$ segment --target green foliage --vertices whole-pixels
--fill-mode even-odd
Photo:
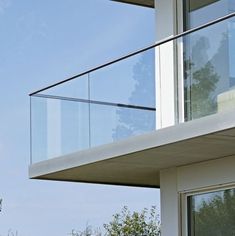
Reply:
[[[110,236],[156,236],[160,235],[160,225],[159,216],[156,211],[156,207],[152,207],[149,213],[147,209],[144,209],[141,213],[135,212],[131,213],[128,209],[127,207],[124,207],[121,213],[119,215],[118,213],[114,215],[112,221],[107,224],[103,224],[106,231],[105,235]]]
[[[125,206],[120,213],[114,214],[112,220],[108,223],[103,225],[104,227],[104,231],[102,234],[101,230],[93,230],[91,226],[87,226],[85,230],[81,231],[72,230],[69,235],[74,236],[103,236],[101,235],[108,236],[160,236],[160,223],[159,216],[157,213],[156,208],[154,205],[149,211],[145,208],[141,213],[135,212],[131,213]]]

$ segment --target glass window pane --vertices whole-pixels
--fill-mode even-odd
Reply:
[[[234,109],[235,99],[235,91],[234,87],[235,83],[235,72],[234,68],[235,58],[234,56],[235,46],[234,40],[235,36],[235,18],[233,17],[216,24],[190,34],[184,37],[183,41],[184,43],[184,89],[185,111],[185,121],[191,120],[205,116]],[[192,12],[188,13],[190,19],[187,23],[188,28],[194,27]],[[200,17],[196,17],[195,19],[200,19]],[[219,3],[223,1],[215,1]],[[230,6],[226,3],[226,7]],[[202,23],[198,21],[197,24]],[[209,6],[204,7],[208,8]]]
[[[231,236],[235,235],[235,189],[228,189],[219,191],[207,193],[190,196],[188,198],[188,236]]]
[[[190,29],[206,23],[208,22],[224,16],[235,11],[235,1],[233,0],[185,0],[185,29]]]

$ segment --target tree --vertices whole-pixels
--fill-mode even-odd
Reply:
[[[103,225],[104,227],[104,233],[101,232],[101,230],[93,230],[91,226],[86,226],[86,230],[80,231],[73,230],[69,235],[76,236],[103,236],[101,235],[108,236],[160,236],[160,224],[159,215],[157,214],[156,207],[152,206],[150,210],[145,209],[140,212],[135,212],[131,213],[125,206],[120,213],[114,214],[112,220],[108,223]]]
[[[106,233],[105,235],[112,236],[159,236],[160,234],[160,225],[159,216],[156,211],[156,207],[153,206],[150,210],[149,213],[146,208],[141,212],[140,213],[136,212],[131,213],[126,206],[125,206],[119,215],[118,213],[114,215],[112,221],[107,224],[104,224],[104,226]]]

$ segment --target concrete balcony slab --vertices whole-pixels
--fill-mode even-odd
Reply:
[[[235,111],[231,112],[223,112],[192,121],[187,122],[159,130],[146,134],[134,137],[82,151],[59,157],[33,164],[29,168],[29,177],[35,179],[40,179],[68,181],[94,183],[135,186],[152,187],[160,187],[160,170],[167,168],[186,165],[199,162],[235,155]]]

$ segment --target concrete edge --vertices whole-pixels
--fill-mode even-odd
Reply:
[[[34,178],[48,174],[77,167],[91,164],[97,162],[119,157],[149,149],[171,144],[172,143],[180,142],[184,140],[195,138],[199,136],[203,136],[235,127],[235,112],[225,112],[190,121],[173,126],[154,131],[149,133],[133,137],[120,141],[108,144],[77,152],[67,155],[43,161],[33,164],[29,166],[29,177]]]

